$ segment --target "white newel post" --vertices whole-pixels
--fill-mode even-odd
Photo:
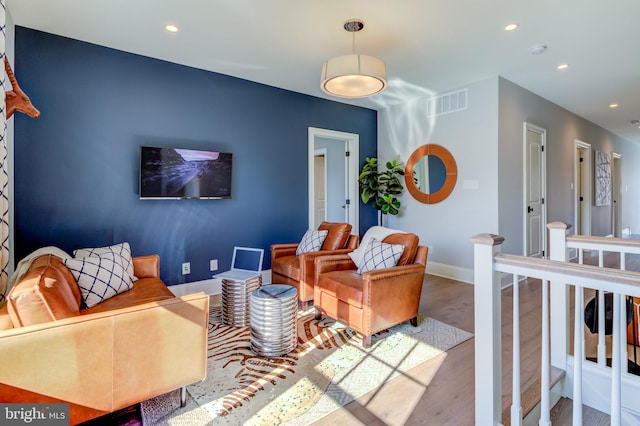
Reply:
[[[570,287],[565,283],[552,282],[550,286],[550,319],[551,341],[551,365],[566,372],[567,362],[567,354],[569,353],[570,337]],[[560,222],[553,222],[546,225],[549,231],[550,253],[550,259],[565,262],[569,262],[569,252],[567,247],[566,240],[571,225]]]
[[[494,255],[500,252],[500,245],[504,240],[502,236],[490,234],[480,234],[470,238],[474,245],[474,306],[475,342],[475,425],[500,425],[502,409],[501,370],[501,293],[499,273],[494,270]]]

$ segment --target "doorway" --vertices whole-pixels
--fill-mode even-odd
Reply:
[[[315,229],[324,220],[332,222],[346,222],[351,224],[354,233],[359,233],[358,177],[358,163],[359,135],[331,130],[310,127],[308,138],[309,169],[308,173],[309,185],[309,229]]]
[[[613,198],[612,207],[613,208],[612,215],[612,232],[614,237],[622,237],[622,202],[623,204],[622,195],[623,195],[621,177],[621,168],[622,156],[614,152],[613,155],[613,171],[612,175],[613,179],[612,186],[612,200]]]
[[[315,150],[314,155],[314,204],[315,215],[314,218],[315,221],[313,229],[317,229],[322,221],[326,220],[326,189],[327,185],[326,176],[326,165],[327,149],[321,149],[319,150]]]
[[[591,145],[583,141],[575,140],[574,161],[574,180],[575,184],[574,191],[575,195],[574,200],[574,215],[575,229],[574,233],[578,235],[591,235],[591,202],[592,204],[591,167],[592,162],[591,155]]]
[[[524,192],[525,196],[524,217],[525,224],[524,229],[524,255],[531,257],[545,257],[546,251],[546,218],[547,214],[545,201],[546,195],[546,155],[545,151],[546,139],[546,129],[524,122],[524,129]]]

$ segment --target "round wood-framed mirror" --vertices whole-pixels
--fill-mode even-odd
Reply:
[[[445,148],[439,145],[433,144],[426,144],[416,149],[412,154],[407,161],[405,169],[405,184],[407,189],[414,198],[419,201],[428,204],[434,204],[442,201],[448,197],[454,189],[457,179],[457,166],[454,158],[450,152]]]

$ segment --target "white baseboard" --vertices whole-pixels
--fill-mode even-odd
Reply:
[[[181,284],[176,285],[168,286],[168,288],[176,297],[180,297],[185,295],[194,293],[203,292],[209,295],[220,294],[222,281],[219,279],[208,279],[210,280],[205,280]]]
[[[209,295],[216,295],[221,293],[222,280],[217,278],[210,279],[169,286],[168,287],[171,292],[178,297],[188,294],[199,292],[203,292]],[[467,283],[473,285],[473,270],[435,262],[427,262],[426,273]],[[262,285],[271,284],[271,270],[266,270],[262,272]]]
[[[176,297],[180,297],[189,294],[200,292],[210,295],[216,295],[221,293],[222,280],[218,278],[211,278],[213,279],[204,280],[169,286],[168,288]],[[263,285],[271,283],[271,270],[262,271],[262,281]]]
[[[470,284],[474,284],[474,273],[473,269],[468,269],[440,263],[427,261],[426,273],[432,275],[438,276]],[[513,283],[513,278],[511,274],[506,274],[500,273],[501,287],[503,289],[512,285]],[[524,276],[519,279],[524,281]]]
[[[427,261],[426,273],[433,275],[451,279],[467,283],[472,284],[474,283],[473,270],[435,262]]]

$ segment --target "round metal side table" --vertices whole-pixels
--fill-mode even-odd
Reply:
[[[249,326],[250,322],[250,296],[251,292],[260,287],[262,282],[261,276],[242,281],[237,281],[226,279],[222,279],[222,320],[223,324],[235,327],[240,327]]]
[[[256,354],[267,357],[273,357],[290,353],[297,345],[297,317],[298,303],[297,290],[292,286],[281,284],[273,284],[260,287],[251,293],[250,304],[251,313],[250,322],[250,348]]]

